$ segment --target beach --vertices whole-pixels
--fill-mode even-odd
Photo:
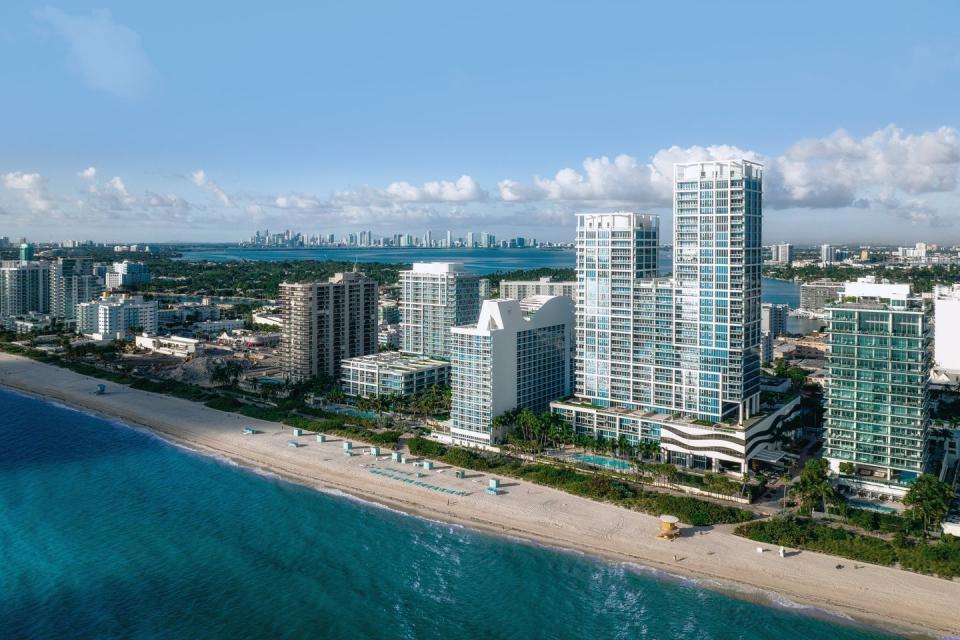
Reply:
[[[960,583],[805,551],[780,558],[777,548],[736,537],[726,525],[698,531],[686,527],[684,537],[673,543],[657,540],[658,518],[508,478],[501,478],[501,495],[486,494],[488,475],[468,471],[465,479],[454,478],[454,470],[440,463],[433,472],[389,461],[389,456],[372,457],[361,443],[354,443],[354,455],[344,455],[341,437],[332,437],[320,444],[312,435],[295,438],[290,427],[206,408],[200,404],[108,383],[106,395],[93,395],[99,380],[15,356],[0,353],[0,384],[115,418],[149,430],[170,441],[204,453],[226,457],[245,466],[274,473],[301,484],[344,493],[425,517],[599,556],[616,561],[639,564],[672,573],[702,579],[719,589],[755,589],[778,593],[795,602],[842,613],[893,630],[947,634],[960,632]],[[462,496],[421,486],[415,482],[467,493]],[[245,426],[260,431],[255,435],[243,435]],[[295,439],[301,446],[288,446]]]

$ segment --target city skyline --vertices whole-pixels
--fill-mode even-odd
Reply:
[[[811,11],[783,7],[734,14],[721,7],[703,7],[681,41],[662,28],[676,18],[666,7],[591,6],[591,11],[544,13],[529,7],[510,7],[510,21],[499,20],[499,12],[440,12],[428,6],[369,10],[341,7],[301,7],[294,22],[283,8],[230,18],[222,30],[223,10],[190,7],[190,28],[178,21],[175,47],[163,37],[186,6],[90,8],[80,2],[43,8],[15,2],[0,9],[0,45],[7,85],[18,98],[0,103],[0,116],[11,123],[0,158],[0,234],[51,240],[81,232],[95,241],[240,241],[263,227],[343,232],[374,224],[384,235],[433,228],[463,232],[482,227],[499,236],[536,236],[551,242],[571,236],[577,211],[627,209],[658,214],[669,227],[671,164],[744,157],[765,164],[766,244],[785,238],[792,242],[902,242],[936,238],[954,243],[960,145],[955,114],[960,57],[949,27],[958,8],[945,2],[937,12],[894,7],[882,12],[832,7],[829,25]],[[743,73],[718,73],[706,62],[716,49],[715,29],[752,35],[723,44]],[[709,114],[669,97],[695,88],[712,96]],[[771,26],[789,22],[806,36],[801,44]],[[540,35],[545,20],[553,36]],[[490,48],[489,33],[501,34]]]

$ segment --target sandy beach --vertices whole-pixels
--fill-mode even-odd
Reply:
[[[333,489],[418,515],[625,562],[636,563],[674,574],[699,578],[715,588],[739,590],[747,597],[763,602],[765,595],[750,596],[751,589],[779,593],[792,601],[851,616],[891,630],[945,635],[960,633],[960,583],[805,551],[780,558],[777,548],[762,544],[764,553],[757,553],[758,544],[732,535],[729,525],[698,531],[687,528],[684,536],[673,544],[655,539],[659,521],[654,517],[508,478],[501,478],[502,494],[494,497],[485,492],[488,475],[467,471],[467,479],[455,479],[454,470],[443,463],[417,480],[412,474],[423,470],[369,455],[367,446],[354,442],[354,456],[345,456],[339,436],[320,444],[312,435],[295,438],[289,427],[207,408],[200,404],[108,383],[105,396],[92,394],[98,380],[15,356],[0,353],[0,385],[57,400],[146,428],[166,439],[205,453],[224,456],[246,466],[269,471],[308,486]],[[461,497],[401,480],[406,477],[439,487],[467,492]],[[246,425],[261,431],[256,435],[243,435]],[[294,449],[287,443],[294,438],[302,445]]]

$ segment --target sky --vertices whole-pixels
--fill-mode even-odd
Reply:
[[[50,4],[4,0],[0,8],[0,235],[38,240],[161,241],[238,241],[261,229],[343,234],[369,229],[375,234],[486,231],[504,237],[573,240],[575,212],[625,209],[662,214],[668,230],[673,162],[744,158],[764,162],[764,242],[960,243],[960,41],[956,37],[960,6],[957,2],[562,2],[222,2],[61,2]]]

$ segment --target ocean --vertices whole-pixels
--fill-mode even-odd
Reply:
[[[167,639],[226,638],[539,639],[621,638],[782,640],[816,638],[862,640],[894,637],[759,594],[743,600],[706,588],[696,581],[665,576],[643,569],[484,534],[407,515],[342,496],[319,492],[173,446],[143,431],[52,403],[0,389],[0,639],[106,638]]]

